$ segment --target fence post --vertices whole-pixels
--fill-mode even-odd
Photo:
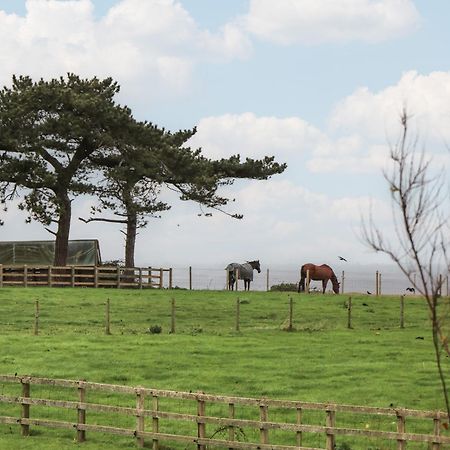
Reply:
[[[406,430],[405,423],[405,416],[401,415],[401,413],[397,411],[397,433],[405,433],[405,428]],[[406,450],[406,440],[402,438],[398,438],[397,441],[397,450]]]
[[[440,435],[440,430],[441,424],[439,411],[436,416],[433,420],[434,426],[434,436],[439,437]],[[441,446],[439,442],[433,442],[432,446],[432,450],[440,450]]]
[[[404,295],[401,295],[400,300],[400,328],[403,329],[404,327]]]
[[[22,398],[25,399],[30,398],[30,384],[29,382],[25,382],[21,379],[22,389]],[[30,417],[30,405],[23,402],[22,401],[21,412],[21,418],[24,419],[29,419]],[[22,436],[29,436],[30,428],[31,427],[27,424],[21,424],[21,432]]]
[[[237,332],[241,331],[240,330],[240,301],[239,296],[236,301],[236,327],[235,327]]]
[[[344,291],[344,287],[345,277],[345,273],[346,272],[342,271],[341,280],[341,292],[343,295]]]
[[[382,276],[381,272],[379,272],[378,277],[378,295],[381,296],[382,294],[382,286],[381,279],[382,281]]]
[[[192,290],[192,266],[189,266],[189,290]]]
[[[348,311],[348,318],[347,327],[348,329],[352,329],[352,297],[350,296],[348,300],[348,305],[347,309]]]
[[[28,287],[28,269],[27,265],[24,265],[23,270],[23,279],[24,287]]]
[[[375,276],[375,295],[378,296],[379,294],[378,290],[379,288],[379,273],[377,269]]]
[[[302,424],[302,409],[301,407],[297,407],[297,424],[300,425]],[[296,434],[297,446],[300,447],[302,446],[302,431],[297,431]]]
[[[159,421],[158,416],[159,404],[159,400],[157,395],[153,394],[152,407],[153,411],[152,412],[152,432],[155,433],[159,433]],[[154,450],[158,450],[159,448],[159,441],[157,438],[153,438],[152,449]]]
[[[137,433],[144,432],[145,422],[145,415],[142,413],[145,408],[145,392],[137,388],[136,393],[136,429]],[[144,448],[144,437],[137,435],[137,443],[139,448]]]
[[[175,333],[176,325],[176,303],[174,298],[172,298],[171,303],[171,333],[173,334]]]
[[[261,424],[260,431],[260,440],[261,444],[268,444],[269,442],[269,431],[266,427],[266,425]],[[267,422],[268,420],[268,406],[266,405],[260,405],[260,421],[263,422]]]
[[[235,279],[236,287],[236,291],[238,291],[238,287],[239,273],[239,269],[237,268],[235,268]]]
[[[292,297],[289,297],[289,320],[288,331],[293,331],[293,301]]]
[[[94,287],[97,288],[98,288],[98,268],[96,265],[94,268]]]
[[[72,264],[71,269],[71,287],[75,287],[75,268]]]
[[[39,302],[37,299],[35,302],[35,316],[34,331],[34,335],[36,335],[36,337],[39,333]]]
[[[0,288],[4,287],[3,286],[3,266],[4,265],[0,264]]]
[[[326,450],[334,450],[335,448],[335,440],[334,431],[330,429],[334,428],[335,424],[335,411],[331,410],[327,410],[326,413],[326,427],[328,428],[326,432]]]
[[[173,287],[173,269],[171,268],[169,268],[169,289],[172,289]]]
[[[159,288],[162,289],[163,287],[163,270],[164,269],[160,268],[160,277]]]
[[[111,334],[110,327],[110,299],[108,298],[106,302],[105,319],[105,333],[106,335],[110,335]]]
[[[305,290],[309,295],[310,291],[310,272],[308,268],[306,275],[306,288]]]
[[[77,410],[77,425],[84,425],[86,422],[86,409],[81,407],[85,400],[86,393],[86,389],[84,386],[83,382],[79,382],[78,389],[79,404]],[[77,427],[77,442],[84,442],[86,439],[86,431]]]
[[[199,440],[200,439],[204,439],[206,435],[206,427],[205,423],[202,418],[205,414],[205,401],[199,399],[198,401],[197,408],[197,413],[198,419],[197,423],[198,433],[197,432]],[[197,445],[197,449],[200,450],[206,450],[206,446],[204,444],[198,443]]]
[[[229,425],[228,430],[228,440],[231,441],[235,441],[235,428],[233,425]],[[229,403],[229,412],[228,416],[230,419],[234,419],[235,417],[235,406],[233,403]],[[233,447],[230,447],[229,450],[233,450]]]
[[[116,278],[117,288],[119,289],[121,284],[120,277],[120,268],[118,265],[116,272],[117,280]]]
[[[141,266],[138,270],[139,276],[139,289],[142,289],[143,285],[142,274],[142,270]]]
[[[266,279],[266,291],[269,291],[270,290],[269,285],[269,268],[267,268]]]

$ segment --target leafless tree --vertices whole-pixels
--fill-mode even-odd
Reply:
[[[450,270],[449,249],[450,240],[449,219],[449,199],[447,181],[445,170],[434,170],[431,159],[426,157],[424,149],[419,151],[417,138],[410,138],[409,124],[411,119],[404,108],[401,117],[402,133],[397,142],[390,146],[390,168],[383,173],[390,189],[392,204],[392,211],[395,234],[389,238],[374,222],[372,215],[362,221],[363,239],[373,250],[387,254],[406,276],[415,290],[425,298],[430,317],[435,357],[446,408],[450,416],[449,398],[447,390],[448,362],[445,358],[450,356],[449,337],[446,328],[449,324],[448,315],[448,300],[442,297],[443,273],[448,274]]]

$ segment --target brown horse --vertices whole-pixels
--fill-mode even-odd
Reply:
[[[298,292],[302,292],[305,291],[305,280],[307,276],[307,271],[309,271],[309,278],[314,281],[321,280],[323,288],[323,294],[325,291],[328,281],[331,280],[333,287],[333,291],[337,294],[339,294],[339,283],[336,276],[333,271],[328,265],[324,264],[319,266],[311,263],[306,263],[301,268],[301,278],[299,283]]]

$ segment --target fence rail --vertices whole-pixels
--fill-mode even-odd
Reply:
[[[20,425],[23,436],[30,435],[30,426],[37,426],[75,430],[78,442],[86,441],[86,431],[99,432],[134,437],[139,447],[143,447],[145,438],[153,441],[153,449],[158,450],[160,442],[170,441],[194,444],[199,449],[204,449],[208,446],[236,449],[288,450],[292,449],[315,450],[331,450],[335,448],[337,436],[356,436],[360,438],[392,440],[397,442],[397,449],[406,449],[407,442],[424,442],[429,444],[433,450],[441,450],[443,444],[450,444],[450,437],[441,435],[442,424],[448,424],[448,417],[443,411],[426,411],[397,408],[385,408],[279,400],[235,397],[106,384],[79,381],[19,376],[0,375],[0,382],[9,387],[16,384],[21,386],[21,396],[0,394],[0,403],[21,406],[21,416],[0,416],[0,424]],[[373,430],[339,425],[340,415],[349,413],[396,418],[396,431]],[[119,414],[136,417],[135,427],[131,428],[87,423],[90,412]],[[86,402],[87,394],[95,391],[131,395],[135,402],[136,407],[130,407]],[[34,397],[30,386],[45,385],[48,389],[65,388],[73,389],[78,401],[54,400]],[[72,410],[75,421],[55,420],[51,418],[31,418],[31,413],[40,406]],[[196,413],[187,414],[162,410],[160,403],[161,399],[175,399],[196,404]],[[182,434],[170,431],[161,432],[161,427],[165,420],[178,423],[174,428],[178,431],[180,422],[187,422],[196,425],[196,434]],[[429,421],[429,433],[406,432],[406,420],[413,418]],[[325,426],[302,422],[302,414],[308,411],[324,413]],[[269,415],[274,409],[295,412],[295,422],[270,420]],[[324,436],[325,447],[312,447],[302,446],[306,434],[319,434]],[[228,431],[228,439],[207,437],[207,425],[225,427]],[[259,419],[236,419],[237,407],[253,407]],[[260,439],[242,441],[238,439],[236,431],[241,428],[252,429]],[[295,445],[275,442],[275,437],[271,435],[277,429],[292,435],[292,441]],[[205,413],[213,404],[222,404],[228,408],[228,417]],[[146,400],[151,401],[151,409],[145,408]]]
[[[7,286],[38,286],[61,287],[65,286],[74,287],[99,287],[122,288],[161,288],[166,285],[171,289],[173,276],[172,268],[131,268],[100,266],[68,266],[58,267],[54,266],[0,265],[0,287]],[[168,275],[168,280],[163,279],[165,274]]]

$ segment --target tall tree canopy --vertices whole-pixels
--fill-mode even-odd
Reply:
[[[92,162],[93,157],[110,149],[126,139],[128,131],[133,122],[130,110],[115,104],[113,97],[119,90],[119,86],[111,79],[80,79],[77,75],[70,74],[65,78],[34,82],[28,77],[13,77],[12,88],[5,87],[0,92],[0,200],[4,203],[23,193],[20,208],[27,210],[32,218],[47,226],[56,224],[55,258],[54,265],[66,265],[71,216],[71,202],[78,195],[93,192],[93,186],[89,176],[96,167]]]
[[[165,186],[179,193],[181,200],[192,200],[211,208],[220,208],[229,202],[228,198],[220,196],[217,191],[220,186],[232,183],[234,178],[266,179],[274,174],[283,172],[287,165],[274,162],[274,157],[267,157],[261,160],[246,159],[243,163],[238,155],[219,160],[211,160],[203,156],[200,149],[193,150],[183,145],[195,134],[196,129],[180,131],[172,134],[149,123],[144,123],[133,140],[134,144],[116,148],[116,153],[103,163],[105,167],[105,180],[98,188],[99,205],[92,210],[92,217],[84,221],[102,221],[122,223],[126,225],[125,267],[134,267],[134,255],[137,229],[146,226],[148,217],[158,215],[161,211],[168,210],[171,206],[158,200],[161,188]],[[97,213],[102,213],[106,210],[111,210],[115,218],[97,217]],[[236,218],[242,218],[239,214],[230,215]]]
[[[171,207],[158,199],[161,188],[166,186],[178,192],[182,200],[193,200],[209,207],[218,208],[227,204],[229,199],[218,194],[220,185],[231,184],[235,178],[266,179],[274,174],[283,172],[286,165],[275,162],[273,157],[266,157],[261,160],[246,159],[242,163],[238,155],[219,160],[212,160],[203,156],[200,149],[193,150],[183,146],[196,130],[187,130],[170,133],[150,123],[136,121],[128,108],[117,105],[113,100],[120,87],[111,79],[82,79],[71,73],[65,78],[34,82],[28,77],[13,77],[12,87],[0,90],[0,202],[5,203],[19,197],[19,207],[29,212],[29,220],[35,219],[47,227],[56,224],[56,231],[46,228],[56,236],[54,265],[66,265],[73,199],[82,194],[96,194],[100,201],[94,211],[111,210],[116,218],[92,218],[87,220],[108,220],[126,224],[126,266],[134,266],[134,249],[137,229],[145,225],[148,217]]]

